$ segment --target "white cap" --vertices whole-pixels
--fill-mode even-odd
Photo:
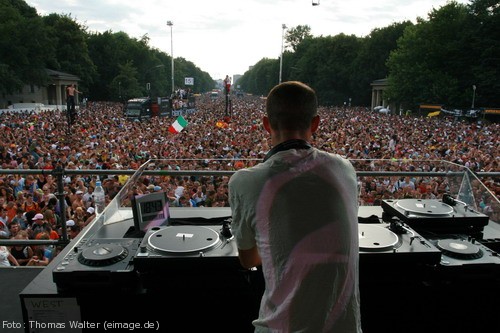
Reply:
[[[75,221],[70,219],[71,220],[67,220],[66,222],[66,226],[69,227],[73,226],[75,225]]]

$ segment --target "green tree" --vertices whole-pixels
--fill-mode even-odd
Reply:
[[[398,49],[391,53],[388,64],[390,69],[387,97],[402,104],[405,108],[416,109],[419,103],[435,103],[444,104],[448,107],[464,107],[469,104],[472,94],[467,92],[467,87],[472,87],[473,76],[473,65],[478,57],[479,50],[471,47],[476,37],[467,6],[451,2],[439,9],[432,10],[427,21],[419,17],[416,26],[408,27],[399,42]]]
[[[324,105],[342,105],[348,102],[351,96],[351,75],[353,68],[353,63],[361,47],[361,39],[353,35],[338,34],[340,35],[314,38],[302,43],[296,51],[301,56],[296,62],[296,69],[298,73],[298,79],[312,86],[318,94],[319,102]]]
[[[292,50],[283,53],[283,80],[301,80],[314,86],[321,103],[339,105],[351,98],[354,105],[369,105],[371,101],[371,82],[387,77],[389,85],[385,98],[406,108],[416,109],[421,102],[445,104],[450,107],[466,108],[471,106],[474,85],[476,89],[476,106],[500,106],[500,80],[500,32],[499,5],[498,0],[472,0],[469,6],[452,1],[438,9],[431,10],[428,14],[428,19],[418,18],[415,25],[408,21],[393,24],[387,27],[375,29],[364,38],[343,35],[314,37],[304,34],[305,38],[301,38],[303,29],[290,29],[287,41]],[[241,82],[245,82],[245,91],[262,94],[264,89],[255,83],[275,76],[262,68],[263,64],[278,63],[273,59],[264,59],[243,75]]]
[[[153,97],[169,97],[172,91],[171,80],[171,57],[157,49],[152,48],[148,45],[149,39],[147,35],[142,36],[141,39],[130,38],[126,33],[107,31],[103,33],[95,33],[89,36],[89,52],[97,68],[98,79],[91,89],[94,99],[104,100],[108,99],[117,100],[121,94],[122,99],[149,95]],[[208,73],[202,71],[191,62],[183,58],[176,58],[174,69],[175,87],[184,87],[184,77],[193,77],[195,84],[192,89],[199,92],[207,91],[213,88],[214,82]],[[126,89],[124,81],[121,77],[125,64],[127,69],[134,68],[138,89],[135,96],[125,94]],[[118,93],[118,82],[121,82],[122,94]],[[150,91],[146,90],[149,85]]]
[[[470,2],[470,10],[472,18],[471,26],[475,37],[471,42],[470,49],[475,50],[476,59],[471,59],[471,64],[472,77],[466,84],[470,85],[466,88],[466,93],[472,94],[471,85],[477,85],[476,98],[476,105],[487,107],[496,106],[500,106],[500,97],[498,93],[500,90],[500,21],[500,4],[498,0],[478,0]]]
[[[132,61],[128,61],[123,65],[118,65],[119,72],[117,76],[113,78],[109,87],[110,93],[115,97],[109,98],[112,100],[116,100],[125,101],[131,98],[138,97],[142,96],[142,92],[143,90],[140,85],[138,79],[138,73]]]
[[[135,54],[137,53],[138,41],[129,37],[126,33],[122,32],[113,33],[110,30],[103,33],[96,33],[90,34],[88,38],[89,54],[95,65],[98,74],[94,83],[89,89],[92,99],[97,100],[116,100],[117,96],[115,86],[111,84],[115,78],[121,73],[121,67],[126,65],[135,66],[136,60]],[[137,72],[135,79],[139,82],[138,69],[134,67]],[[142,81],[140,86],[145,87],[145,81]],[[133,97],[142,96],[142,91],[137,95]]]
[[[285,45],[291,47],[292,50],[295,51],[300,43],[304,40],[308,38],[312,38],[311,30],[310,26],[306,25],[298,25],[298,26],[288,29],[285,35]]]
[[[361,47],[353,62],[352,70],[350,78],[351,82],[351,88],[354,105],[371,105],[371,83],[375,80],[387,78],[389,71],[387,64],[387,60],[391,52],[397,48],[397,41],[403,34],[406,27],[414,25],[409,21],[398,23],[394,23],[387,27],[383,28],[379,28],[372,30],[370,34],[361,40]]]
[[[266,96],[273,86],[277,84],[279,80],[279,64],[277,60],[273,59],[263,58],[249,71],[238,81],[244,91],[250,92],[257,95],[261,95]]]
[[[71,74],[78,76],[82,80],[80,84],[82,87],[81,89],[87,94],[89,88],[92,84],[96,75],[96,68],[91,58],[90,58],[88,49],[86,28],[78,23],[68,15],[50,14],[43,17],[44,24],[48,32],[49,37],[55,48],[57,62],[52,64],[51,69],[59,70]]]
[[[54,48],[47,36],[46,30],[41,19],[37,14],[35,9],[29,6],[23,0],[0,0],[0,42],[0,92],[9,94],[20,90],[24,84],[46,85],[47,81],[47,75],[45,71],[46,64],[54,61],[55,57]]]

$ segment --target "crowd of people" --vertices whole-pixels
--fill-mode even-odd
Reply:
[[[226,110],[224,97],[214,100],[204,95],[196,99],[196,112],[185,116],[188,124],[180,133],[169,133],[169,126],[176,119],[168,117],[154,117],[148,121],[140,122],[124,118],[122,103],[93,102],[79,108],[73,124],[68,124],[65,110],[49,110],[37,112],[8,112],[0,114],[0,168],[18,170],[44,170],[44,174],[0,174],[0,237],[28,239],[59,239],[63,226],[72,238],[96,216],[92,194],[98,175],[66,175],[64,179],[65,212],[61,212],[58,202],[56,181],[50,171],[59,167],[72,170],[135,170],[147,161],[158,160],[150,169],[180,170],[216,170],[233,171],[259,164],[271,147],[269,135],[261,128],[265,105],[264,99],[256,96],[232,97],[230,111]],[[341,155],[351,160],[357,171],[446,171],[463,166],[474,172],[498,172],[500,162],[499,123],[480,119],[444,118],[409,115],[381,114],[360,107],[319,107],[321,123],[310,144],[323,150]],[[167,191],[173,206],[228,206],[228,184],[230,176],[152,176],[140,183],[139,192]],[[452,190],[445,177],[364,177],[358,177],[359,205],[379,205],[382,198],[399,198],[404,197],[435,198]],[[55,253],[49,246],[37,248],[27,246],[12,248],[0,247],[0,264],[25,265],[45,265]],[[500,195],[500,180],[484,176],[481,180],[491,193],[478,192],[475,199],[481,210],[491,216],[495,211],[492,206]],[[109,203],[128,179],[126,175],[109,175],[100,177]],[[66,226],[61,225],[61,214],[65,214]]]

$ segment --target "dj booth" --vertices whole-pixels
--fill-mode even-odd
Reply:
[[[20,293],[25,332],[59,331],[82,332],[93,330],[150,330],[194,332],[202,328],[202,332],[253,332],[251,320],[256,317],[264,285],[260,268],[245,270],[239,264],[236,245],[231,233],[231,208],[192,208],[170,207],[164,191],[135,196],[132,190],[143,174],[144,165],[127,183],[109,205]],[[500,291],[500,227],[459,195],[448,195],[440,199],[384,199],[381,206],[359,206],[360,282],[363,332],[480,332],[496,326]]]

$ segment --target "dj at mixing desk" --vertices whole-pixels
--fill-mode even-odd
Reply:
[[[110,288],[95,288],[91,286],[75,286],[75,290],[59,291],[52,274],[71,251],[76,251],[69,245],[20,293],[24,320],[47,320],[61,318],[67,320],[101,322],[106,320],[125,321],[132,318],[160,322],[162,330],[168,330],[173,318],[186,324],[185,330],[194,329],[197,323],[217,322],[218,332],[253,332],[251,321],[257,315],[260,289],[224,289],[225,282],[212,279],[207,282],[193,276],[192,281],[199,281],[197,288],[181,288],[172,275],[174,271],[162,270],[162,274],[156,274],[151,270],[157,264],[170,264],[169,256],[153,260],[140,262],[152,292],[139,291],[126,293],[117,292]],[[405,327],[406,332],[437,332],[427,326],[422,318],[440,312],[438,307],[443,301],[433,300],[434,295],[459,295],[463,302],[453,302],[450,307],[469,302],[475,295],[457,293],[456,289],[429,288],[422,285],[423,272],[422,268],[429,264],[435,265],[437,257],[436,247],[422,239],[411,229],[403,231],[396,229],[390,230],[390,224],[382,222],[383,207],[378,206],[360,206],[359,217],[374,223],[360,225],[360,281],[363,328],[365,332],[399,332],[401,327]],[[81,238],[73,239],[71,244],[87,239],[89,247],[96,246],[95,239],[107,239],[113,244],[128,233],[133,226],[132,210],[120,209],[112,217],[123,221],[99,226],[90,224],[89,232],[81,234]],[[171,209],[172,218],[179,220],[205,222],[225,219],[231,215],[230,207],[214,209],[186,208]],[[435,328],[453,327],[452,317],[442,316],[435,318]],[[482,292],[492,281],[481,281],[473,290],[483,299],[488,299],[490,292]],[[390,309],[391,321],[382,320],[373,313],[379,313],[381,308]],[[471,313],[467,318],[471,325],[482,327],[483,323],[471,319],[483,317]],[[486,226],[484,231],[493,237],[500,235],[497,231]],[[220,324],[229,323],[236,319],[241,327]],[[39,308],[41,301],[53,305],[49,308]],[[407,320],[420,324],[409,327],[404,326]],[[378,239],[380,230],[383,236],[379,239],[387,243],[381,246]],[[161,308],[155,307],[154,302],[163,304]],[[121,309],[112,314],[109,309]],[[117,249],[114,244],[107,250]],[[135,248],[141,239],[133,243]],[[216,233],[220,229],[211,227]],[[95,269],[91,267],[87,273]]]

